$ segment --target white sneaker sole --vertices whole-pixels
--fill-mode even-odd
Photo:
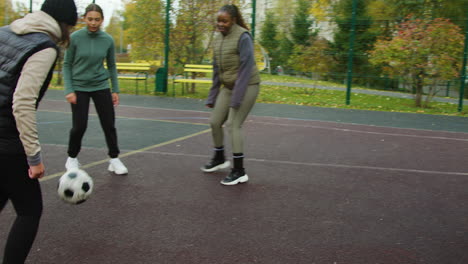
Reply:
[[[109,165],[108,170],[109,171],[115,174],[120,175],[124,175],[128,174],[128,170],[122,171],[117,172],[112,165]]]
[[[230,165],[230,161],[225,161],[225,162],[214,167],[210,169],[206,169],[203,167],[201,167],[201,170],[204,172],[212,172],[222,169],[228,168]]]
[[[226,182],[221,181],[221,184],[229,186],[232,185],[237,185],[239,183],[244,183],[248,181],[248,179],[249,179],[247,174],[244,174],[246,175],[240,177],[236,180],[231,182],[226,183]]]

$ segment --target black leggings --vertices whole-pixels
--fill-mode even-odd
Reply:
[[[87,128],[89,109],[90,98],[92,98],[100,121],[101,126],[104,132],[106,141],[108,148],[108,155],[112,158],[117,158],[120,153],[117,142],[117,135],[115,125],[115,114],[110,89],[106,89],[93,92],[82,92],[76,91],[77,100],[77,104],[71,104],[73,125],[70,133],[68,151],[69,157],[76,158],[81,149],[82,139]]]
[[[33,180],[29,178],[28,173],[29,166],[28,166],[25,155],[0,155],[0,166],[1,170],[0,179],[0,212],[4,207],[9,199],[12,203],[17,215],[9,234],[7,240],[4,252],[3,264],[11,264],[24,263],[28,255],[36,236],[43,208],[42,197],[39,181],[37,179]]]

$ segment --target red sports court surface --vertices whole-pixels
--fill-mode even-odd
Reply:
[[[208,174],[200,172],[199,167],[211,158],[211,140],[208,123],[209,112],[203,108],[203,101],[150,97],[122,96],[122,105],[117,108],[117,122],[123,161],[131,171],[128,176],[116,176],[107,172],[106,147],[96,116],[92,115],[79,158],[85,169],[94,179],[95,190],[90,200],[76,207],[59,201],[56,192],[57,179],[64,171],[68,134],[71,119],[69,106],[62,99],[62,94],[51,91],[41,105],[39,116],[41,139],[48,175],[41,183],[44,197],[44,212],[39,232],[27,263],[263,263],[306,263],[327,264],[468,263],[468,164],[466,160],[468,149],[467,118],[459,118],[300,107],[258,104],[245,124],[245,165],[251,180],[245,184],[227,187],[218,183],[229,171]],[[9,203],[0,216],[0,237],[5,238],[14,218],[13,208]]]

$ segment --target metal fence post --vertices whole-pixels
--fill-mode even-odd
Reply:
[[[465,29],[465,38],[464,53],[462,66],[460,78],[461,79],[459,100],[458,110],[460,113],[463,109],[464,94],[466,77],[467,71],[467,65],[468,45],[468,11],[466,17],[467,23]]]
[[[356,18],[357,0],[353,0],[352,9],[352,13],[351,24],[349,49],[348,58],[348,66],[347,79],[346,100],[346,105],[350,105],[351,86],[352,82],[353,66],[353,57],[354,51],[353,53],[356,32]]]
[[[256,0],[253,0],[252,3],[252,16],[251,31],[252,39],[255,40],[255,35],[256,13]]]
[[[166,2],[166,10],[165,37],[165,51],[164,49],[165,56],[164,61],[164,65],[166,72],[168,72],[169,56],[169,50],[170,30],[170,10],[171,2],[172,1],[168,0]]]
[[[167,92],[168,82],[168,76],[167,78],[169,67],[169,54],[170,32],[170,12],[171,2],[172,1],[168,0],[166,2],[166,16],[165,27],[164,56],[164,69],[162,73],[158,76],[155,78],[161,77],[164,79],[160,82],[163,87],[161,87],[161,90],[166,93]]]

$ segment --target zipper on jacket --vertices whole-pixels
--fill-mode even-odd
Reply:
[[[223,83],[223,73],[224,69],[223,71],[222,55],[223,45],[225,36],[222,36],[221,42],[219,50],[219,78],[221,83]]]

